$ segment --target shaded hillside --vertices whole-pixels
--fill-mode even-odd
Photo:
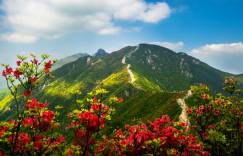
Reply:
[[[191,85],[197,85],[201,83],[206,84],[210,87],[213,93],[220,92],[222,87],[222,83],[226,76],[231,76],[234,74],[223,72],[212,67],[206,64],[195,58],[190,56],[185,53],[176,53],[166,48],[160,46],[154,45],[144,44],[140,44],[138,50],[128,57],[126,62],[132,65],[130,69],[134,72],[136,80],[133,84],[140,86],[145,89],[154,90],[162,90],[168,92],[174,92],[189,90]]]

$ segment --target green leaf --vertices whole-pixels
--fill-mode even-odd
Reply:
[[[18,55],[17,56],[18,59],[22,59],[22,57]]]
[[[46,55],[46,58],[49,58],[50,56],[51,55]]]
[[[57,105],[55,108],[55,109],[59,110],[57,109],[62,109],[64,107],[62,106]]]
[[[31,53],[29,54],[34,58],[36,58],[36,56]]]

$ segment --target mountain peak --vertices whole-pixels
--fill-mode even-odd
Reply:
[[[98,49],[98,51],[93,55],[96,56],[103,56],[109,54],[103,49]]]

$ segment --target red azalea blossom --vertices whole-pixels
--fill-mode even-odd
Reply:
[[[94,97],[94,102],[97,102],[97,97]]]
[[[2,72],[2,76],[6,77],[6,73],[4,69]]]
[[[22,94],[25,96],[29,96],[33,93],[29,90],[26,91]]]
[[[38,151],[40,151],[42,146],[42,144],[38,141],[37,140],[34,144],[34,148]]]
[[[144,122],[141,126],[141,128],[146,129],[147,129],[147,127],[145,123]]]
[[[11,67],[7,67],[6,70],[6,75],[10,75],[13,71]]]
[[[35,64],[39,63],[38,62],[38,60],[34,59],[33,62]]]
[[[184,122],[180,122],[180,124],[182,127],[186,127],[188,124]]]
[[[47,73],[51,72],[50,71],[51,67],[52,64],[50,59],[49,62],[46,63],[44,67],[44,71]]]
[[[187,114],[192,114],[193,110],[192,110],[188,108],[187,110]]]
[[[52,119],[55,117],[54,112],[49,110],[50,111],[47,111],[43,112],[43,114],[41,118],[42,118],[44,124],[46,125],[52,123]]]
[[[60,143],[64,142],[65,140],[63,136],[62,135],[58,137],[56,141]]]
[[[26,144],[32,142],[30,141],[30,137],[25,133],[21,133],[18,137],[17,139],[17,143],[18,143],[20,147],[20,144],[23,149],[25,145]],[[14,139],[13,139],[12,138],[12,134],[9,138],[9,142],[12,143],[12,140],[16,140],[15,139],[15,137],[14,135]]]
[[[15,125],[19,122],[12,120],[8,123],[11,124],[15,124]]]
[[[219,111],[215,111],[215,115],[219,115],[221,113]]]
[[[14,76],[16,77],[17,80],[20,76],[21,74],[22,76],[22,72],[18,71],[20,70],[15,70],[14,72]]]
[[[32,78],[31,76],[30,80],[31,82],[36,83],[37,81],[37,79],[36,78]]]
[[[207,99],[207,97],[208,99],[207,94],[203,94],[202,98],[205,99]]]
[[[35,109],[37,106],[37,102],[35,98],[32,98],[31,102],[30,102],[25,105],[29,106],[29,109]]]
[[[21,62],[22,61],[18,61],[16,62],[17,66],[20,66]]]
[[[122,129],[121,129],[117,131],[116,134],[118,137],[121,137],[122,133]]]
[[[118,101],[119,102],[123,102],[123,98],[119,98]]]
[[[67,156],[74,156],[74,153],[73,152],[69,152],[68,151]]]
[[[33,124],[33,120],[29,117],[22,122],[24,126],[31,126]]]
[[[207,132],[205,132],[201,135],[203,136],[203,140],[205,140],[207,136]]]
[[[228,82],[227,78],[225,81],[226,85]]]
[[[39,103],[38,106],[38,108],[43,109],[44,109],[45,105],[43,103]]]

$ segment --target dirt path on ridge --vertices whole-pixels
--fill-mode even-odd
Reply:
[[[190,124],[190,123],[187,112],[186,113],[187,104],[185,103],[185,99],[189,98],[192,94],[191,90],[189,90],[187,94],[186,93],[185,97],[177,99],[177,101],[182,110],[182,111],[179,117],[179,121],[182,122],[188,123],[188,128]]]
[[[189,98],[192,94],[191,90],[189,90],[187,94],[186,93],[185,97],[177,99],[177,101],[182,110],[182,111],[179,117],[179,121],[182,122],[188,123],[188,128],[190,124],[190,123],[187,112],[186,113],[187,104],[185,103],[185,99]],[[127,70],[131,78],[131,82],[130,82],[134,87],[138,89],[142,89],[143,88],[134,85],[133,82],[136,80],[131,70],[130,69],[131,65],[129,64],[127,64]],[[123,57],[122,62],[124,64],[126,64],[126,57],[130,56],[131,54],[137,50],[138,50],[139,46],[139,45],[135,48],[136,49],[127,54]]]
[[[142,88],[134,85],[133,82],[137,79],[135,79],[134,75],[130,69],[131,65],[129,64],[127,64],[127,70],[131,78],[130,84],[131,83],[135,88],[139,89],[143,89]],[[139,44],[135,49],[127,54],[123,57],[122,62],[124,64],[126,64],[126,57],[131,56],[132,53],[138,50],[139,46]]]

